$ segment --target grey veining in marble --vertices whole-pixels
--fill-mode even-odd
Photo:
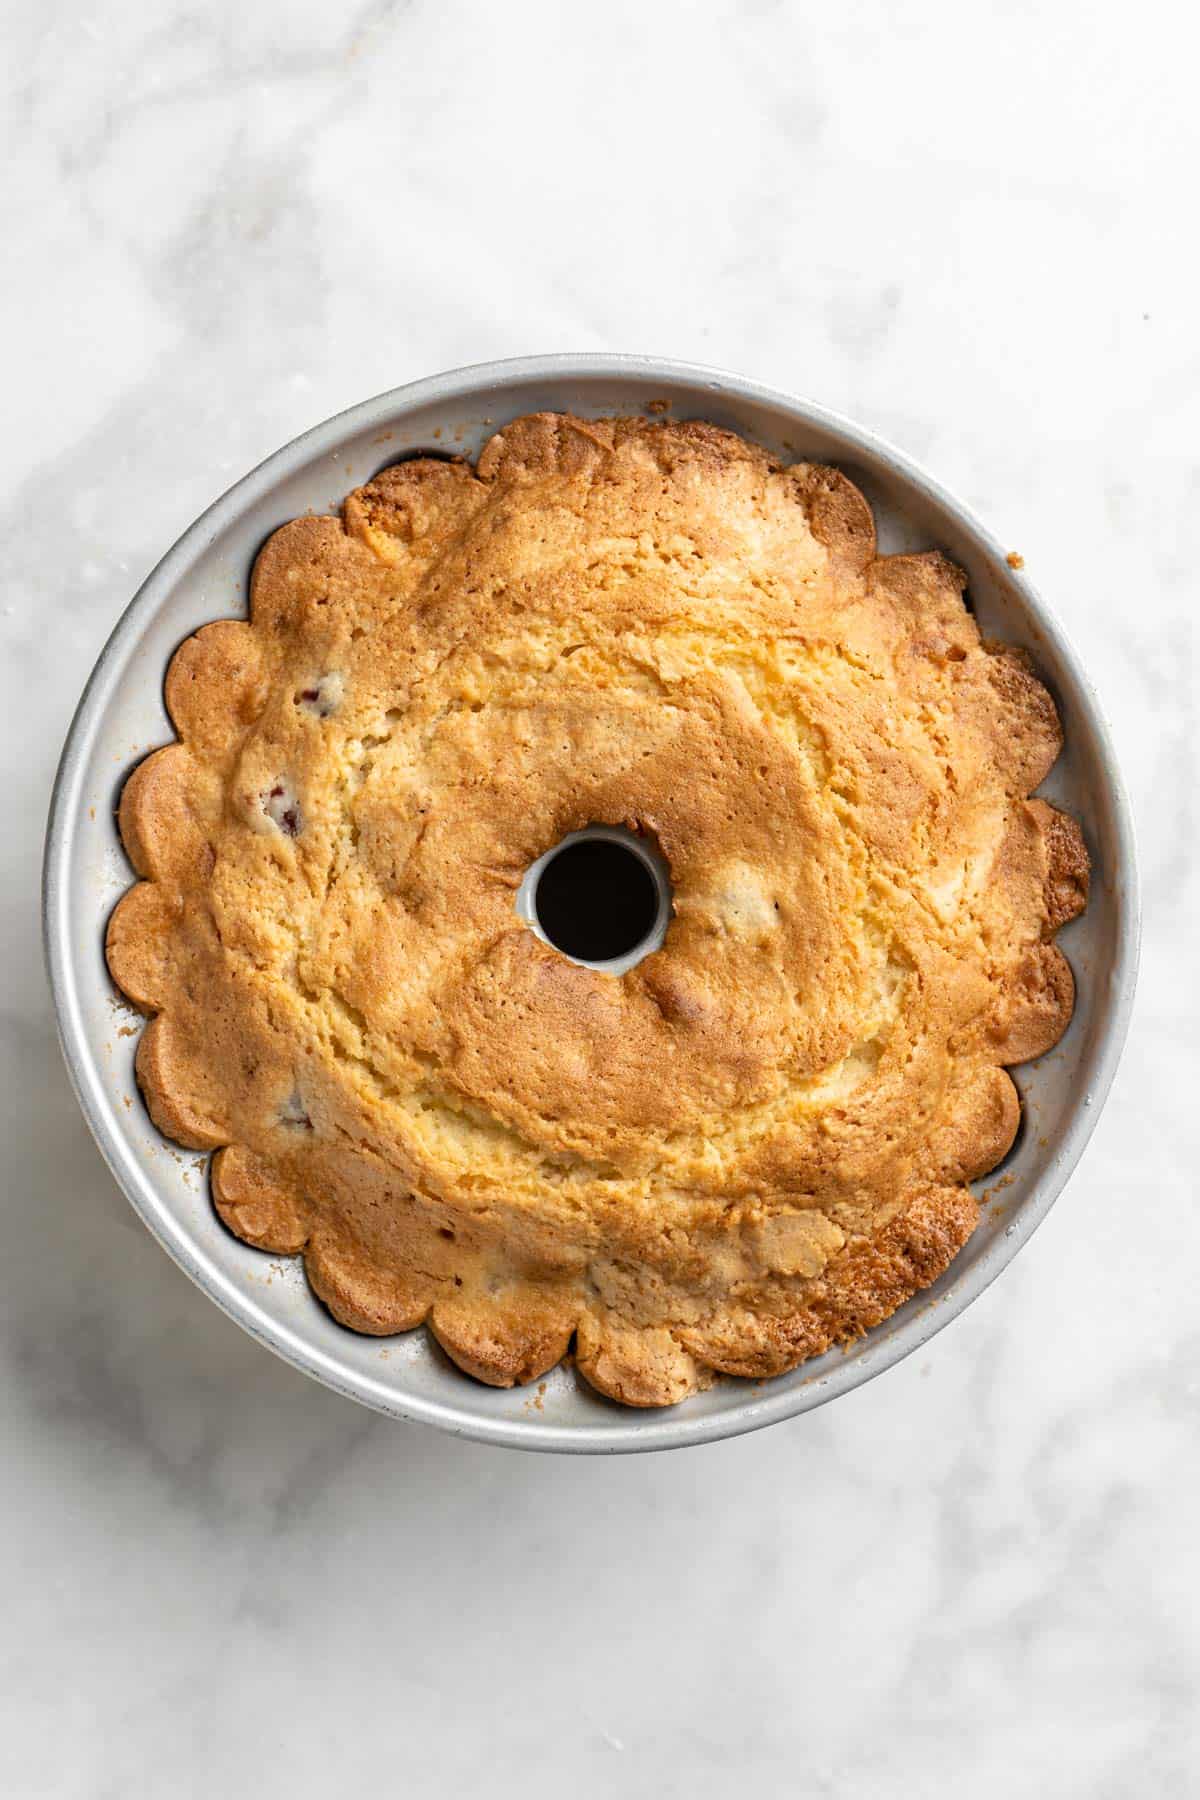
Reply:
[[[14,0],[2,16],[5,465],[0,606],[6,840],[2,879],[0,1423],[4,1446],[3,1790],[16,1796],[307,1795],[362,1789],[483,1795],[789,1793],[1097,1797],[1200,1793],[1200,1308],[1197,1303],[1198,697],[1193,522],[1198,507],[1195,19],[1170,4],[887,5],[470,3],[75,4]],[[82,682],[119,609],[163,549],[227,482],[301,428],[363,396],[455,362],[562,348],[644,349],[728,365],[852,414],[918,456],[1018,549],[1081,648],[1108,703],[1138,816],[1147,904],[1142,986],[1127,1057],[1091,1148],[1049,1221],[1006,1276],[924,1354],[827,1410],[752,1438],[678,1455],[611,1462],[523,1457],[380,1421],[314,1386],[260,1350],[192,1289],[139,1227],[92,1148],[58,1061],[36,939],[40,833],[57,750]]]

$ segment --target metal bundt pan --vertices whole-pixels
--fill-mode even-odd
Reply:
[[[194,524],[154,570],[119,622],[97,663],[69,731],[51,802],[44,871],[44,930],[49,972],[67,1066],[88,1123],[116,1179],[150,1230],[186,1273],[245,1330],[305,1372],[373,1409],[486,1441],[535,1449],[580,1452],[639,1451],[694,1444],[757,1429],[817,1406],[878,1375],[929,1340],[1001,1272],[1044,1218],[1090,1138],[1125,1039],[1138,961],[1138,891],[1130,811],[1097,697],[1061,628],[1002,549],[959,504],[896,451],[837,416],[749,381],[700,367],[640,357],[558,355],[482,365],[437,376],[367,401],[302,435],[241,480]],[[553,1371],[540,1394],[483,1387],[455,1369],[422,1330],[381,1342],[338,1326],[308,1291],[299,1260],[270,1259],[229,1236],[214,1215],[198,1158],[164,1143],[138,1099],[133,1068],[136,1039],[104,964],[103,937],[108,914],[132,878],[117,832],[113,809],[123,776],[143,754],[174,736],[161,699],[164,671],[179,642],[208,620],[243,613],[252,559],[270,532],[298,514],[336,510],[347,491],[399,456],[424,447],[473,455],[496,427],[529,410],[568,409],[584,415],[639,412],[665,401],[673,418],[701,417],[743,433],[787,458],[832,461],[860,484],[875,508],[882,550],[938,546],[968,571],[970,597],[985,635],[1028,647],[1060,706],[1067,747],[1042,791],[1081,821],[1094,864],[1090,905],[1059,939],[1077,975],[1077,1007],[1067,1035],[1042,1061],[1013,1071],[1023,1097],[1025,1126],[1002,1171],[1009,1181],[985,1206],[980,1228],[942,1279],[859,1342],[766,1383],[726,1380],[671,1410],[626,1411],[595,1394],[566,1367]],[[997,1171],[978,1187],[995,1190]]]

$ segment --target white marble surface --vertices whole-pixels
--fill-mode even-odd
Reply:
[[[1197,1302],[1197,690],[1193,524],[1198,505],[1195,21],[1168,0],[1003,5],[539,4],[173,0],[160,7],[12,0],[0,22],[4,138],[3,767],[6,782],[0,1106],[5,1142],[0,1350],[5,1565],[0,1787],[16,1796],[386,1793],[880,1796],[1156,1796],[1200,1791],[1200,1313]],[[224,1321],[137,1226],[90,1142],[60,1068],[41,969],[36,914],[41,827],[56,755],[81,683],[119,610],[156,557],[220,488],[298,430],[356,399],[433,369],[496,355],[562,348],[646,349],[725,364],[850,412],[925,461],[1016,547],[1073,632],[1107,700],[1139,818],[1147,904],[1143,981],[1129,1050],[1091,1149],[1049,1222],[1003,1280],[917,1359],[816,1416],[711,1449],[605,1463],[491,1451],[374,1418],[305,1381]]]

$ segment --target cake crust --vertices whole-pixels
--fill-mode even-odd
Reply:
[[[250,618],[204,626],[172,658],[165,693],[178,741],[150,755],[125,782],[119,827],[138,880],[112,914],[106,947],[114,980],[148,1015],[136,1067],[152,1120],[168,1137],[214,1155],[213,1202],[231,1232],[275,1254],[303,1254],[312,1290],[345,1326],[383,1335],[426,1324],[469,1375],[502,1386],[538,1378],[574,1344],[580,1374],[626,1405],[671,1405],[724,1374],[768,1377],[870,1329],[943,1272],[978,1222],[969,1182],[997,1166],[1016,1137],[1021,1107],[1007,1068],[1055,1044],[1072,1016],[1074,981],[1053,935],[1087,903],[1088,859],[1077,824],[1032,794],[1062,747],[1055,706],[1021,651],[981,641],[958,570],[937,552],[879,557],[868,503],[838,470],[777,460],[714,425],[537,414],[506,424],[471,464],[423,457],[388,468],[347,498],[340,517],[297,519],[271,536],[252,572]],[[650,836],[670,863],[675,908],[663,948],[619,978],[578,966],[539,940],[514,912],[525,868],[570,830],[620,824]]]

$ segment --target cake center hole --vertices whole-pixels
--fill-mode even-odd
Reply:
[[[534,896],[535,915],[547,941],[568,956],[586,963],[608,962],[634,951],[650,934],[658,909],[658,890],[648,865],[627,843],[606,838],[584,837],[560,847],[546,862],[537,881]]]
[[[657,844],[627,828],[597,824],[569,834],[527,868],[516,895],[516,912],[542,941],[576,962],[619,976],[662,946],[672,911],[670,869]]]

